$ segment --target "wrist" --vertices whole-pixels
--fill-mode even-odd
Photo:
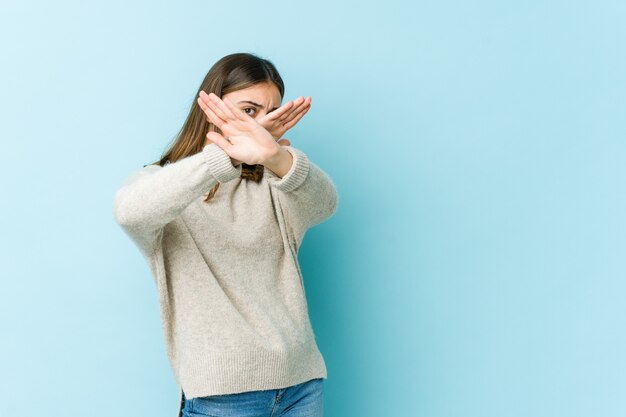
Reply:
[[[288,172],[291,167],[293,160],[292,154],[279,144],[276,149],[268,156],[262,164],[273,172],[280,177],[282,177]]]

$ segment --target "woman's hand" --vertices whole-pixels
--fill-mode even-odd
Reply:
[[[289,146],[291,145],[290,141],[286,138],[282,138],[277,142],[282,146]],[[242,162],[238,160],[231,157],[231,161],[232,163],[235,167],[241,164]],[[210,143],[214,143],[207,134],[207,136],[205,140],[205,146]]]
[[[308,111],[310,109],[311,97],[305,98],[301,96],[296,99],[289,101],[277,109],[261,117],[257,121],[276,139],[281,138],[284,133],[295,125]]]
[[[228,139],[216,132],[208,132],[207,139],[221,147],[235,162],[240,161],[250,165],[263,164],[273,159],[280,150],[280,146],[266,129],[253,118],[238,109],[227,99],[223,100],[213,93],[207,95],[205,91],[200,91],[197,101],[200,106],[207,116],[210,122],[217,126]]]

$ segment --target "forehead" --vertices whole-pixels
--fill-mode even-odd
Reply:
[[[279,106],[281,101],[280,93],[277,87],[271,83],[261,83],[263,84],[258,84],[239,90],[231,92],[224,96],[227,97],[235,103],[240,100],[248,100],[253,101],[267,107]]]

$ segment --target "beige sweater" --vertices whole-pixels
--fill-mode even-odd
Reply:
[[[290,146],[283,147],[293,155],[293,165],[282,179],[266,167],[261,183],[241,178],[241,166],[234,167],[228,155],[214,143],[205,146],[201,152],[164,166],[148,165],[129,176],[114,195],[113,214],[116,221],[137,246],[149,265],[158,291],[162,328],[169,362],[176,380],[181,400],[183,390],[187,398],[286,387],[315,378],[327,377],[325,362],[317,346],[309,319],[304,287],[297,256],[298,250],[307,229],[326,220],[336,211],[338,196],[333,181],[300,150]],[[221,184],[214,198],[206,203],[203,198],[217,182]]]

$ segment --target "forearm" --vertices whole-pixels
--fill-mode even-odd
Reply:
[[[278,195],[282,205],[289,225],[296,239],[301,239],[307,228],[320,223],[330,217],[336,211],[338,200],[338,194],[334,182],[320,167],[308,159],[305,153],[298,149],[289,146],[283,148],[288,152],[292,152],[293,162],[287,173],[282,178],[268,178],[269,184],[280,191]]]
[[[279,145],[275,153],[269,156],[263,164],[265,167],[269,169],[281,178],[285,176],[289,171],[293,163],[293,158],[290,152],[289,153],[284,147]]]
[[[230,159],[217,145],[211,144],[199,153],[182,159],[174,163],[162,167],[148,167],[137,173],[127,180],[115,194],[114,203],[114,215],[116,220],[120,225],[137,230],[150,231],[161,227],[168,223],[181,213],[190,203],[214,186],[218,182],[229,180],[240,175],[240,170],[232,166]]]

